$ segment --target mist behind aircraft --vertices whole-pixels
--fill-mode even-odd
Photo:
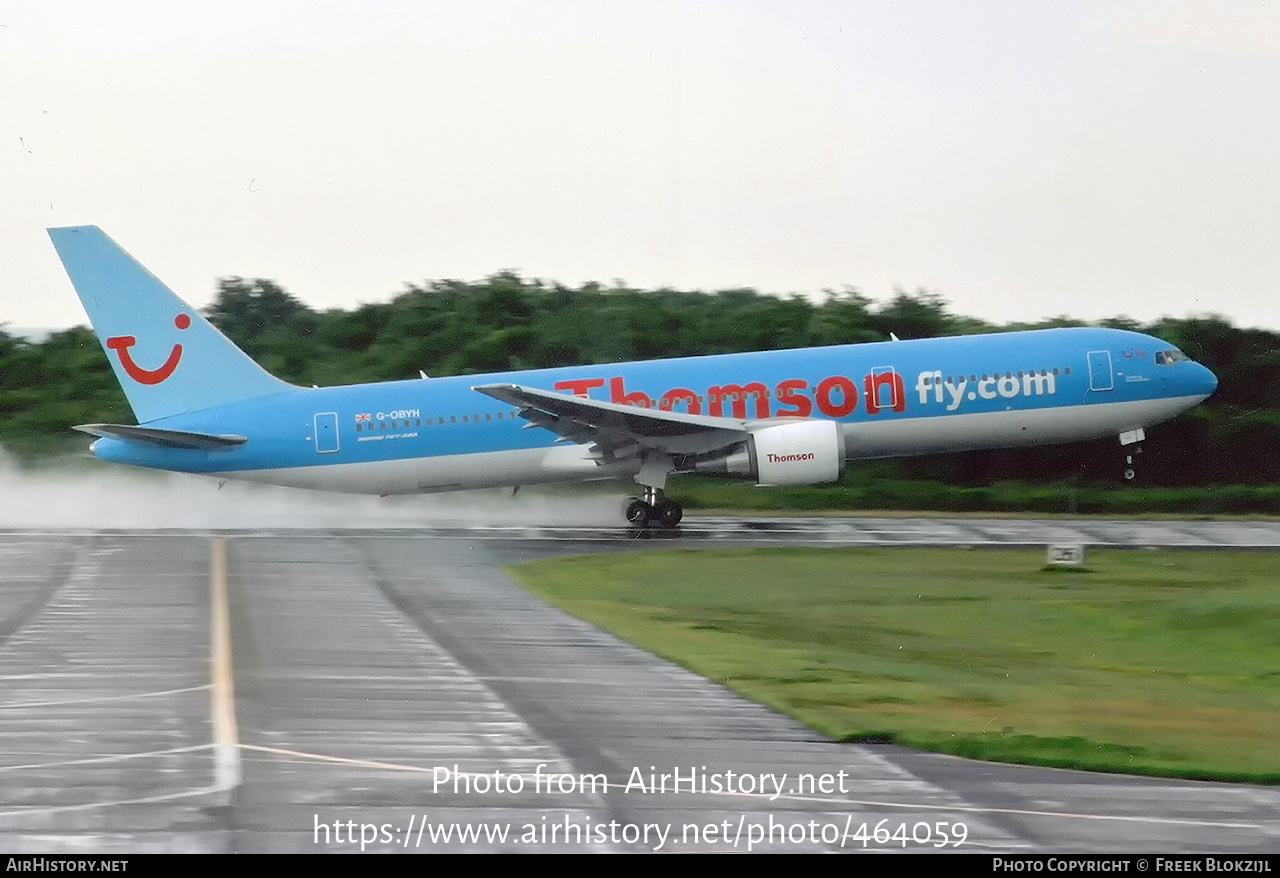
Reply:
[[[617,519],[623,502],[623,487],[603,488],[598,492],[578,490],[570,497],[544,489],[523,489],[513,497],[511,489],[483,490],[434,495],[385,497],[333,494],[240,482],[219,483],[208,477],[126,468],[102,468],[76,456],[25,466],[0,449],[0,528],[96,529],[239,528],[365,528],[543,526],[586,527]]]

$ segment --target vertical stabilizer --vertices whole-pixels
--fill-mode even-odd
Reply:
[[[269,374],[94,225],[48,229],[50,237],[98,336],[139,423],[290,390],[292,386]]]

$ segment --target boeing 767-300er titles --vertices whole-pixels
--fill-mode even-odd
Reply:
[[[98,459],[144,467],[347,493],[399,494],[630,476],[644,491],[626,510],[633,524],[674,526],[683,512],[662,493],[670,473],[726,473],[768,486],[814,484],[837,480],[848,460],[984,448],[1028,446],[1115,436],[1126,445],[1142,440],[1144,428],[1172,417],[1206,398],[1217,386],[1215,375],[1163,341],[1134,332],[1099,328],[1069,328],[598,365],[304,389],[272,377],[95,226],[52,228],[49,233],[136,416],[139,425],[91,424],[76,428],[98,437],[91,449]]]

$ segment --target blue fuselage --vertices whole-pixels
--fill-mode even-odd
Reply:
[[[126,464],[341,490],[393,493],[624,474],[575,461],[553,433],[529,427],[516,408],[471,389],[478,385],[510,383],[652,409],[720,417],[747,423],[794,418],[832,420],[841,424],[848,459],[1072,441],[1118,434],[1160,422],[1204,399],[1217,385],[1213,374],[1156,338],[1119,329],[1065,328],[1036,331],[599,365],[322,388],[299,388],[149,422],[150,427],[246,437],[244,444],[223,450],[165,448],[105,437],[93,443],[96,457]]]

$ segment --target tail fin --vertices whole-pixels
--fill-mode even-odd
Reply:
[[[269,374],[95,226],[49,228],[50,237],[95,330],[139,423],[290,390],[292,386]]]

